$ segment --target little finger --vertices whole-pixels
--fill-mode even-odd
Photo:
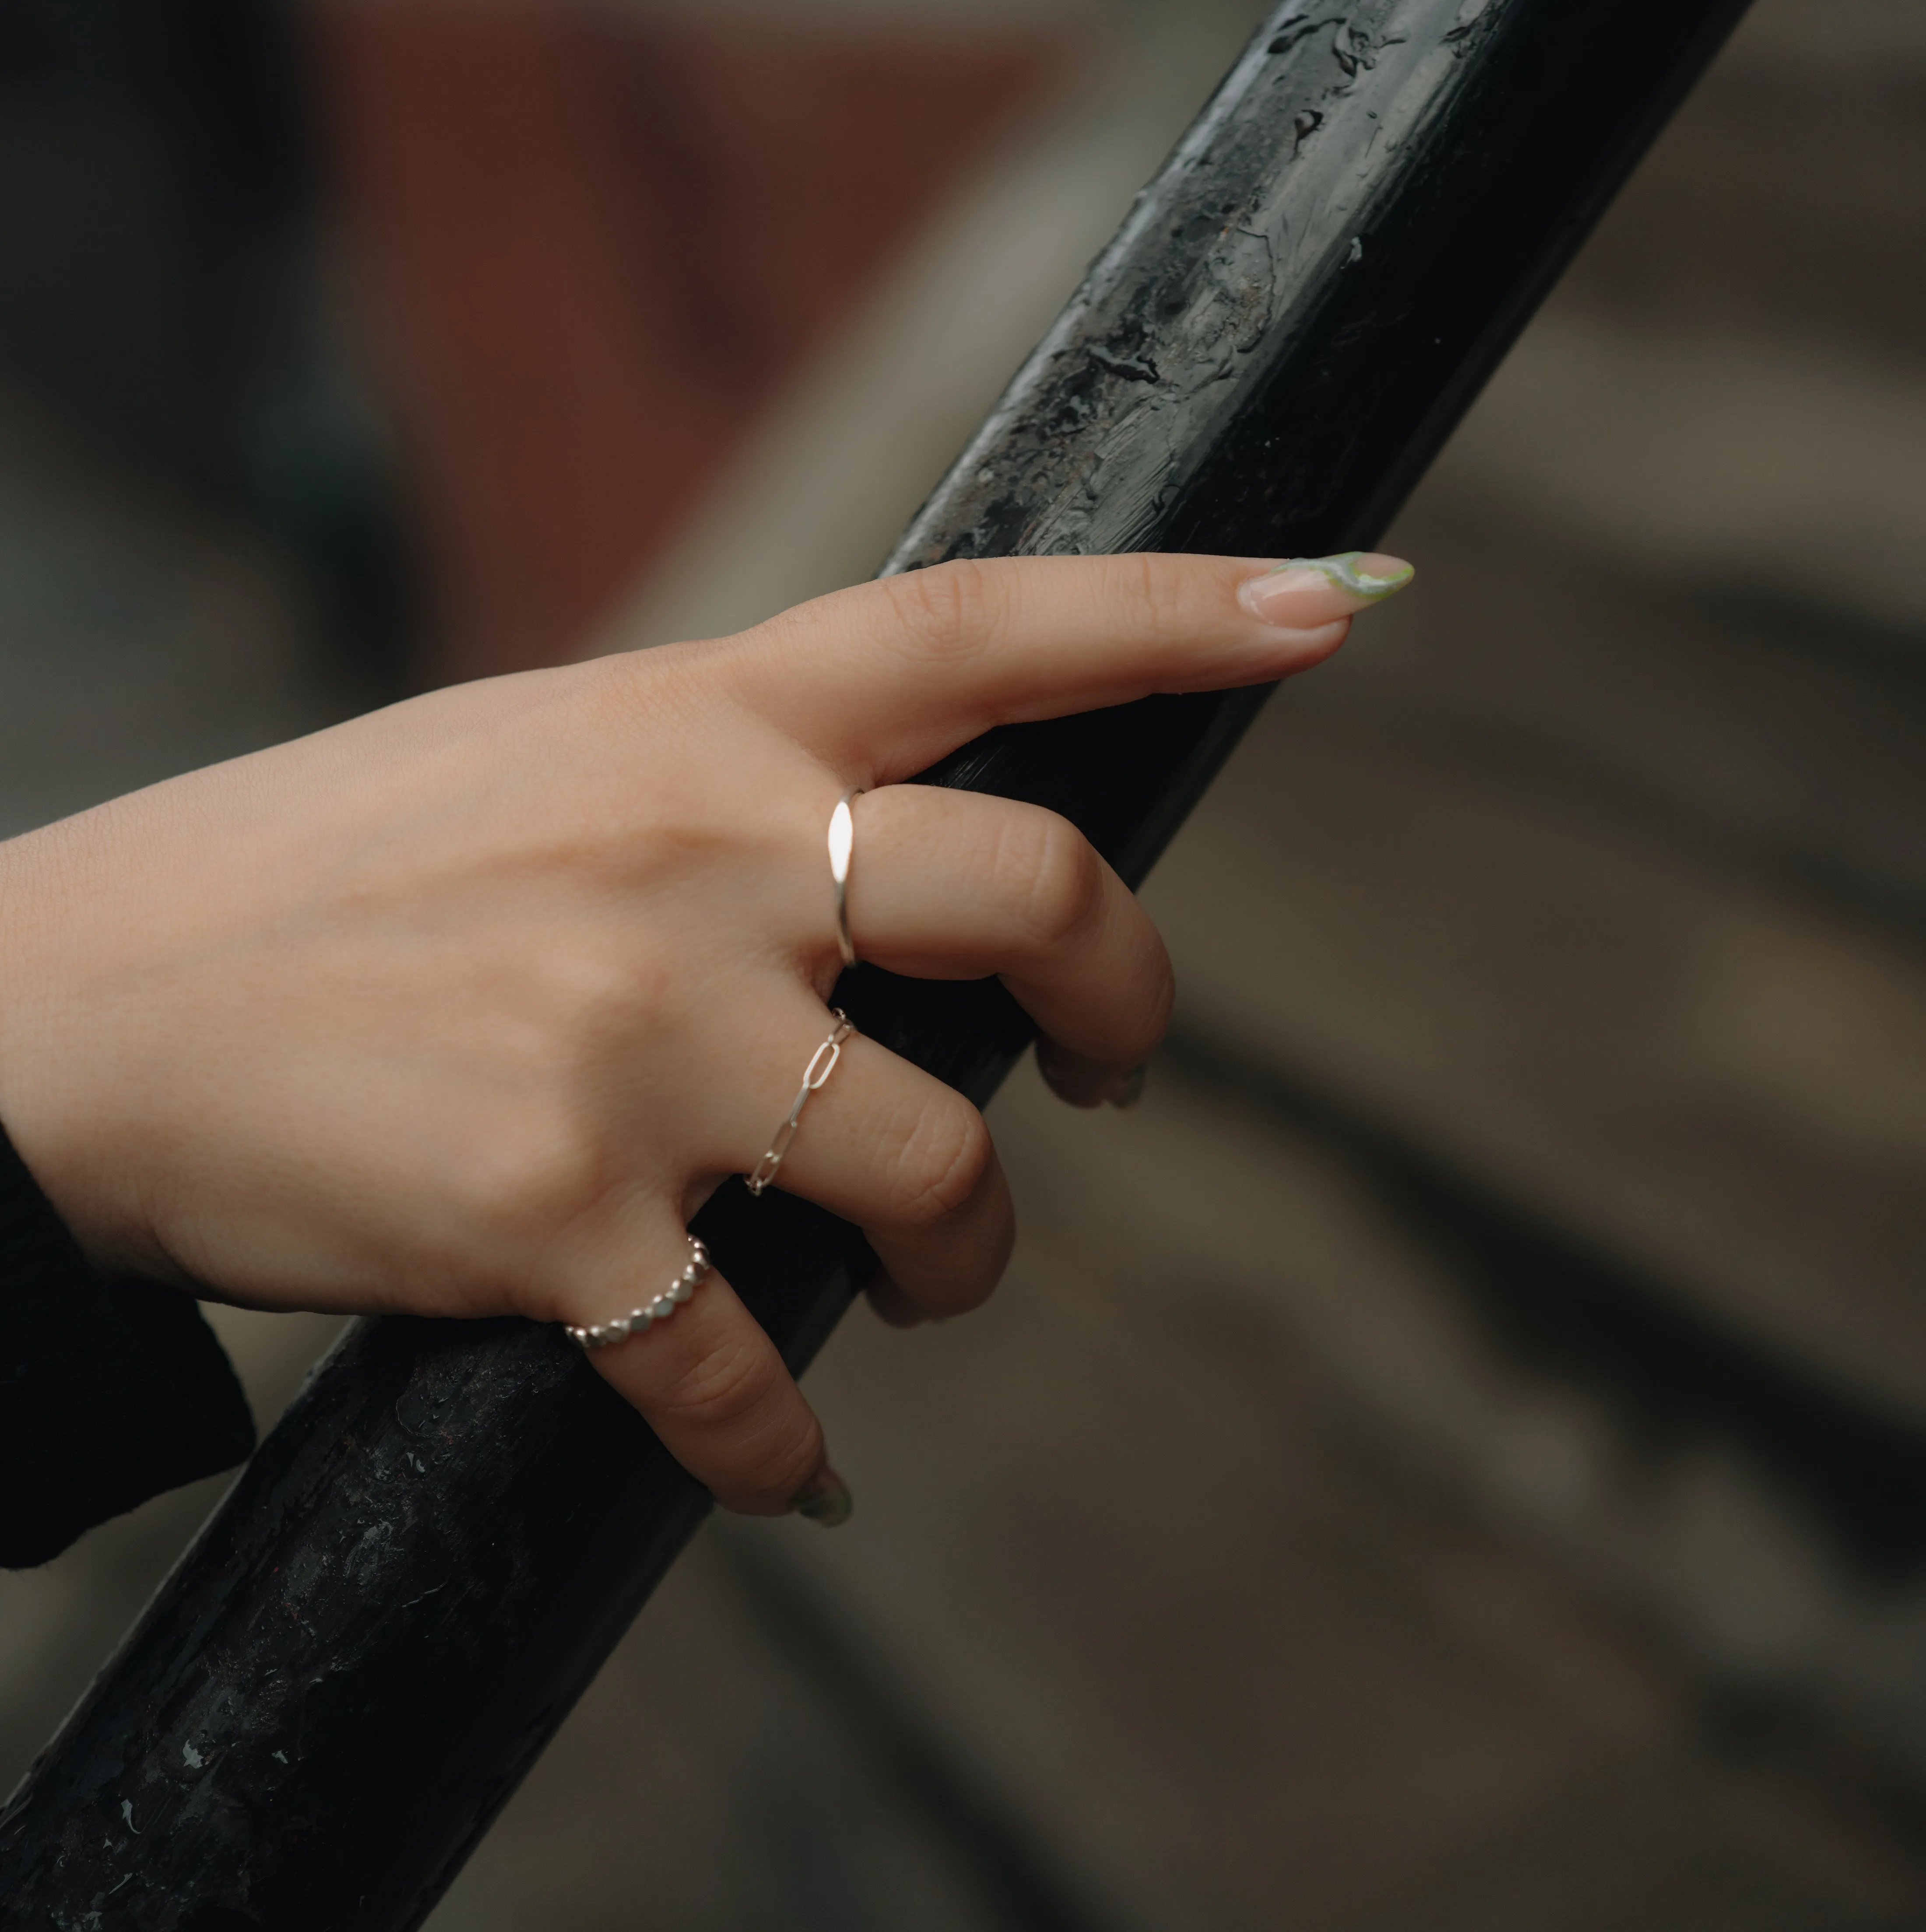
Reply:
[[[602,1376],[642,1414],[668,1451],[728,1510],[773,1516],[797,1509],[827,1522],[848,1514],[848,1491],[828,1465],[820,1426],[767,1334],[712,1266],[684,1302],[638,1333],[592,1350],[590,1359]],[[610,1322],[638,1306],[637,1282],[645,1306],[678,1276],[672,1267],[648,1274],[625,1268],[620,1279],[580,1287],[568,1297],[574,1320],[585,1326]]]

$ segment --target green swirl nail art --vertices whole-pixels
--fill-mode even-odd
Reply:
[[[1304,569],[1316,570],[1348,593],[1370,600],[1384,599],[1405,587],[1415,574],[1410,565],[1390,575],[1378,576],[1358,568],[1364,553],[1353,551],[1321,558],[1293,558],[1277,563],[1270,574]]]

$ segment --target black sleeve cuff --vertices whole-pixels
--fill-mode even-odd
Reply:
[[[244,1394],[224,1353],[190,1296],[150,1282],[107,1281],[94,1271],[2,1130],[0,1133],[0,1568],[26,1568],[58,1555],[87,1528],[172,1487],[235,1466],[252,1451],[255,1430]]]

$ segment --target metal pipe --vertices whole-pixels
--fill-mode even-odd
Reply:
[[[536,1326],[389,1319],[358,1323],[319,1368],[0,1817],[0,1893],[10,1924],[145,1928],[406,1928],[424,1918],[702,1517],[708,1501],[572,1349]],[[1292,0],[1271,16],[886,566],[899,571],[952,556],[1172,548],[1282,555],[1363,548],[1375,540],[1616,190],[1743,10],[1742,0]],[[930,776],[1048,804],[1076,820],[1130,881],[1140,880],[1264,700],[1253,692],[1170,698],[991,734]],[[854,1231],[797,1200],[728,1187],[704,1213],[699,1227],[794,1366],[806,1364],[848,1303],[862,1246]],[[869,1034],[984,1101],[1028,1043],[1024,1021],[996,986],[920,984],[862,969],[838,996]]]

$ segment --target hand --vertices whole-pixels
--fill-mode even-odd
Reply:
[[[1087,1105],[1114,1090],[1160,1038],[1171,1002],[1167,956],[1148,916],[1072,826],[1040,808],[901,782],[994,724],[1288,676],[1334,650],[1373,580],[1223,558],[1132,556],[949,565],[825,597],[740,635],[455,687],[124,798],[0,848],[0,1121],[96,1263],[252,1306],[599,1322],[650,1300],[682,1265],[686,1222],[722,1180],[757,1166],[830,1022],[824,1003],[840,968],[824,833],[838,796],[860,784],[848,912],[859,956],[900,973],[946,979],[999,974],[1040,1025],[1059,1090]],[[777,1183],[860,1225],[884,1265],[888,1312],[952,1314],[988,1295],[1014,1232],[1009,1194],[981,1116],[946,1086],[859,1036],[808,1110]],[[764,1334],[716,1276],[670,1322],[596,1354],[595,1364],[726,1506],[770,1514],[835,1491],[818,1425]]]

